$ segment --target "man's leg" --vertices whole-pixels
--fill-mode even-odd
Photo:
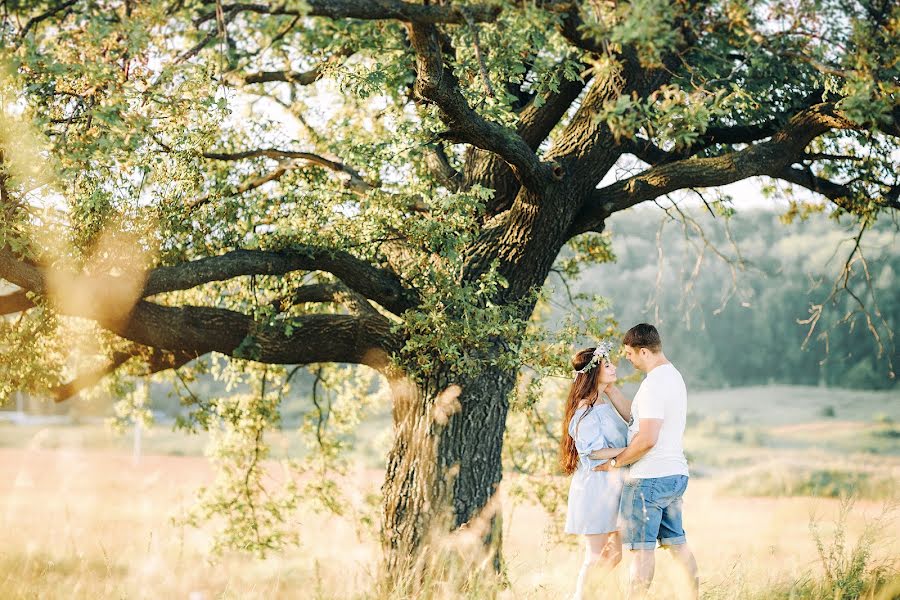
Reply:
[[[653,579],[655,568],[655,549],[642,549],[629,551],[632,560],[631,562],[628,595],[628,600],[640,600],[647,597],[647,592]]]
[[[674,476],[666,480],[666,487],[671,486],[671,497],[667,498],[668,503],[662,511],[659,533],[661,547],[667,549],[681,570],[685,580],[684,585],[679,587],[687,592],[680,597],[687,597],[696,600],[699,596],[699,580],[697,563],[688,545],[682,523],[683,507],[683,502],[682,498],[688,484],[688,478],[684,476]]]
[[[673,545],[665,547],[676,562],[682,569],[688,583],[689,598],[696,600],[699,598],[699,577],[697,563],[687,543]]]

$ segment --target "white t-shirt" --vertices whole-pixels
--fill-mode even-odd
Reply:
[[[675,475],[689,476],[687,461],[683,449],[683,437],[686,423],[687,405],[687,396],[685,384],[679,371],[671,364],[663,364],[651,370],[641,384],[632,404],[633,421],[628,432],[629,445],[638,431],[641,418],[654,418],[663,420],[656,445],[640,459],[630,466],[630,478],[654,478]]]

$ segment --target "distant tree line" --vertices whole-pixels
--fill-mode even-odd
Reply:
[[[716,388],[776,383],[871,389],[896,389],[898,380],[891,374],[898,362],[892,336],[900,322],[900,252],[897,245],[897,225],[886,220],[864,231],[859,243],[865,263],[857,257],[851,265],[846,290],[841,275],[859,232],[859,224],[848,225],[818,213],[799,218],[761,210],[739,212],[728,218],[698,209],[683,212],[670,208],[667,213],[658,209],[628,212],[611,219],[608,228],[616,261],[586,268],[571,292],[603,295],[611,301],[613,314],[623,328],[641,320],[659,324],[669,354],[696,387]],[[553,292],[558,312],[567,294],[561,286]],[[823,307],[814,329],[810,332],[817,305]],[[789,221],[786,227],[772,227],[780,220]],[[827,302],[837,280],[838,293]]]

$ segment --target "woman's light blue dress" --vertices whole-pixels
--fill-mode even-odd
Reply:
[[[595,450],[612,447],[621,448],[627,446],[627,426],[614,407],[609,402],[577,409],[568,426],[569,433],[575,441],[575,446],[579,456],[579,464],[570,484],[565,532],[573,534],[596,534],[613,532],[619,529],[617,525],[620,499],[623,481],[620,468],[607,472],[593,471],[591,467],[607,462],[603,460],[591,460],[588,455]]]

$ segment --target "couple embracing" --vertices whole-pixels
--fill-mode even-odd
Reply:
[[[616,369],[610,359],[612,346],[608,341],[578,352],[572,360],[575,376],[565,406],[560,453],[561,466],[566,474],[572,475],[565,532],[585,536],[586,554],[577,579],[574,600],[584,598],[587,577],[612,584],[606,577],[621,560],[623,547],[630,551],[631,563],[628,598],[644,598],[653,578],[657,541],[686,572],[690,597],[698,596],[697,565],[687,543],[682,523],[682,498],[688,483],[688,468],[683,449],[683,437],[686,421],[686,388],[680,373],[665,357],[657,328],[648,324],[639,324],[629,330],[623,340],[625,357],[646,376],[633,400],[629,400],[616,385]],[[607,596],[602,589],[595,589],[592,596]]]

